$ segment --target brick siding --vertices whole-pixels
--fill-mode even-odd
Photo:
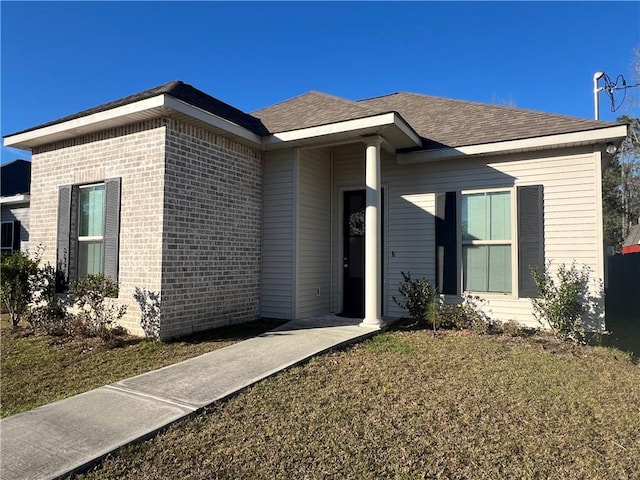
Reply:
[[[32,159],[31,216],[30,244],[32,248],[40,244],[46,247],[43,261],[55,263],[56,249],[58,188],[62,185],[92,183],[115,177],[122,178],[119,265],[119,303],[127,305],[128,313],[120,323],[132,333],[140,335],[140,310],[133,297],[136,286],[160,293],[162,301],[161,338],[168,338],[214,327],[257,319],[259,313],[262,170],[260,151],[203,128],[166,118],[159,118],[34,148]]]
[[[127,305],[128,312],[120,323],[132,333],[141,334],[139,308],[132,296],[136,286],[159,292],[161,285],[162,233],[163,215],[161,198],[164,187],[164,171],[165,127],[162,119],[156,119],[56,143],[35,149],[32,156],[30,243],[31,249],[40,244],[46,247],[43,260],[55,265],[56,251],[58,188],[62,185],[99,182],[108,178],[121,177],[121,214],[119,264],[119,303]]]
[[[259,314],[261,238],[262,169],[260,152],[217,134],[182,122],[171,121],[167,129],[166,165],[164,205],[162,300],[163,318],[161,329],[162,337],[171,337],[209,328],[255,320]]]

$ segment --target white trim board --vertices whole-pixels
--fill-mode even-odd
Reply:
[[[627,125],[618,125],[594,130],[544,136],[474,145],[418,151],[398,154],[398,164],[405,165],[436,161],[459,157],[499,153],[503,154],[529,150],[534,150],[549,147],[573,146],[583,144],[593,144],[619,141],[627,136]]]
[[[184,114],[218,128],[256,144],[261,145],[262,138],[245,128],[223,118],[193,106],[166,94],[162,94],[150,98],[52,125],[4,137],[4,146],[26,149],[91,133],[128,124],[139,119],[132,116],[148,113],[150,119],[162,115],[165,109],[170,109]]]
[[[30,194],[19,194],[17,195],[0,197],[0,204],[7,205],[24,203],[28,203],[30,200]]]

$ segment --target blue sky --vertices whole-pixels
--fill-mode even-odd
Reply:
[[[402,90],[487,103],[514,104],[518,107],[593,118],[592,74],[601,69],[612,77],[622,74],[634,84],[631,68],[633,49],[640,46],[640,2],[318,2],[179,2],[1,2],[1,134],[5,136],[178,78],[248,113],[313,89],[355,100]],[[627,102],[617,113],[610,113],[606,97],[601,93],[601,120],[613,120],[622,113],[639,116],[638,106]],[[31,156],[26,152],[2,147],[2,162]]]

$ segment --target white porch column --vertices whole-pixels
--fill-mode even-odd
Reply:
[[[366,148],[365,171],[366,195],[365,228],[365,292],[364,319],[361,325],[374,327],[382,324],[381,294],[382,272],[382,260],[380,240],[381,236],[381,196],[380,173],[380,147],[383,140],[379,137],[374,137],[367,139]]]

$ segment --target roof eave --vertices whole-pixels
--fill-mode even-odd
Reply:
[[[391,149],[396,150],[407,148],[414,148],[421,145],[421,139],[409,124],[396,112],[388,112],[350,120],[340,121],[318,126],[314,126],[271,134],[263,138],[263,146],[266,151],[295,147],[309,147],[313,146],[337,144],[372,135],[380,135]]]
[[[612,143],[620,144],[627,135],[627,125],[616,125],[602,128],[576,132],[565,133],[535,137],[465,146],[440,148],[428,150],[422,150],[398,154],[398,163],[404,165],[437,161],[465,157],[501,154],[578,146]]]
[[[15,194],[17,195],[5,196],[0,196],[0,204],[5,205],[11,205],[15,204],[28,203],[30,200],[30,194]]]
[[[261,145],[261,137],[243,127],[221,117],[184,102],[166,94],[156,96],[78,118],[4,137],[4,146],[30,150],[36,147],[92,133],[110,128],[114,128],[141,121],[177,112],[194,118],[211,126],[229,133],[236,137],[254,144]]]

